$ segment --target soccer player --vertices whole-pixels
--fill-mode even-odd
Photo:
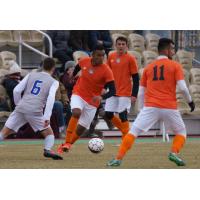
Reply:
[[[52,109],[55,99],[55,94],[59,84],[51,75],[52,75],[55,69],[55,61],[51,58],[46,58],[43,62],[43,72],[33,72],[28,74],[14,89],[14,101],[16,106],[14,110],[9,117],[0,133],[0,141],[4,140],[7,136],[14,132],[17,132],[24,124],[29,123],[35,132],[40,132],[45,137],[44,142],[44,151],[43,155],[46,157],[51,158],[55,160],[60,160],[63,158],[59,155],[58,155],[51,150],[54,144],[54,135],[52,130],[50,126],[50,120]]]
[[[160,120],[164,121],[167,130],[171,129],[175,135],[171,149],[171,151],[168,156],[169,160],[175,163],[179,166],[184,166],[185,162],[177,156],[185,142],[186,138],[186,129],[184,123],[178,110],[177,111],[176,92],[176,86],[178,86],[182,92],[190,107],[192,112],[195,108],[195,106],[189,93],[188,89],[184,80],[184,76],[182,66],[175,61],[171,60],[174,53],[174,42],[170,39],[164,38],[159,39],[158,49],[159,55],[157,59],[145,67],[141,80],[140,85],[138,99],[140,103],[140,107],[142,107],[142,102],[144,102],[144,106],[143,108],[132,125],[130,132],[124,138],[118,152],[116,158],[112,160],[107,163],[108,166],[119,166],[126,153],[132,146],[137,136],[144,132],[148,131],[156,122]]]
[[[104,59],[105,51],[103,46],[97,46],[92,53],[92,57],[84,58],[81,59],[78,64],[75,68],[73,75],[74,76],[81,70],[79,79],[77,81],[74,87],[73,92],[71,99],[72,116],[69,122],[66,132],[66,136],[65,143],[60,145],[58,149],[58,153],[62,153],[68,151],[73,143],[77,140],[90,125],[95,115],[97,109],[102,99],[105,99],[115,95],[115,87],[113,75],[111,69],[107,65],[103,63]],[[103,94],[102,95],[103,88],[107,88],[109,91]]]
[[[109,54],[108,59],[108,64],[112,71],[114,76],[116,87],[116,95],[111,97],[106,100],[105,109],[107,118],[111,120],[114,126],[116,126],[122,133],[122,138],[128,133],[129,129],[129,123],[127,115],[132,103],[136,101],[139,85],[139,80],[138,69],[137,65],[136,60],[132,55],[127,52],[128,46],[128,40],[124,37],[118,37],[116,40],[116,51]],[[118,112],[119,117],[113,114]]]

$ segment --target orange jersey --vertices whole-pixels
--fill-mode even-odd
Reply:
[[[114,80],[114,78],[112,72],[108,66],[106,65],[108,64],[102,64],[98,66],[93,66],[91,62],[91,58],[84,58],[79,61],[79,65],[81,68],[81,74],[75,85],[73,90],[73,94],[79,95],[82,99],[84,99],[87,103],[96,107],[98,107],[100,103],[94,103],[91,99],[95,96],[100,96],[103,89],[106,83],[107,83]]]
[[[132,90],[132,74],[134,74],[138,73],[138,69],[137,65],[136,60],[131,54],[127,53],[126,53],[122,55],[121,56],[116,53],[118,52],[114,52],[109,54],[107,62],[111,69],[113,73],[115,81],[116,91],[116,95],[119,96],[131,96]]]
[[[182,66],[178,63],[163,56],[161,57],[160,55],[160,59],[158,59],[145,67],[140,83],[140,85],[146,87],[144,105],[148,107],[154,107],[170,109],[177,109],[176,94],[176,87],[177,81],[182,80],[184,80],[184,76],[182,68]]]

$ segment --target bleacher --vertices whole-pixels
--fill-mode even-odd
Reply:
[[[192,113],[190,113],[189,107],[180,93],[177,88],[177,94],[178,108],[183,116],[185,122],[188,130],[188,133],[193,134],[199,134],[200,125],[198,125],[200,117],[200,69],[198,65],[194,67],[193,64],[194,54],[188,51],[180,49],[176,54],[173,59],[179,61],[182,65],[184,69],[185,80],[194,100],[196,107],[195,111]],[[16,31],[0,31],[0,85],[3,79],[7,72],[9,68],[8,61],[13,60],[19,63],[19,34],[21,34],[22,40],[41,51],[45,52],[44,40],[43,36],[36,31],[30,30]],[[129,46],[129,53],[135,56],[138,64],[139,69],[139,73],[141,77],[141,75],[145,66],[157,58],[158,54],[157,51],[157,47],[160,36],[155,34],[149,33],[144,36],[137,34],[132,31],[112,30],[110,32],[113,43],[113,51],[115,48],[115,41],[118,36],[124,36],[128,38]],[[24,76],[28,73],[27,69],[37,68],[40,64],[43,56],[37,54],[30,50],[24,47],[22,50],[22,70],[22,76]],[[73,52],[73,59],[77,62],[81,57],[88,56],[87,54],[81,51]],[[132,106],[129,118],[134,119],[138,112],[137,101],[135,106]],[[9,114],[0,112],[0,124],[4,122]],[[6,95],[5,91],[0,87],[0,95],[3,91],[3,95]],[[104,125],[98,127],[104,130]],[[157,125],[154,127],[159,128]]]

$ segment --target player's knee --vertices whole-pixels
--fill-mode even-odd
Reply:
[[[128,116],[127,110],[124,111],[120,113],[119,112],[119,116],[122,122],[128,121],[128,119],[127,114]]]
[[[107,118],[107,119],[111,120],[114,116],[114,114],[115,113],[106,111],[105,114],[105,115]]]
[[[81,110],[79,109],[73,109],[72,112],[72,116],[76,118],[80,118],[81,114]]]

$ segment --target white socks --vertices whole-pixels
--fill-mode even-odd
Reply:
[[[0,134],[0,141],[3,141],[4,139],[4,137],[1,131]]]
[[[53,148],[54,142],[54,137],[55,139],[54,135],[47,135],[44,140],[44,149],[47,150],[51,150],[52,146]]]

